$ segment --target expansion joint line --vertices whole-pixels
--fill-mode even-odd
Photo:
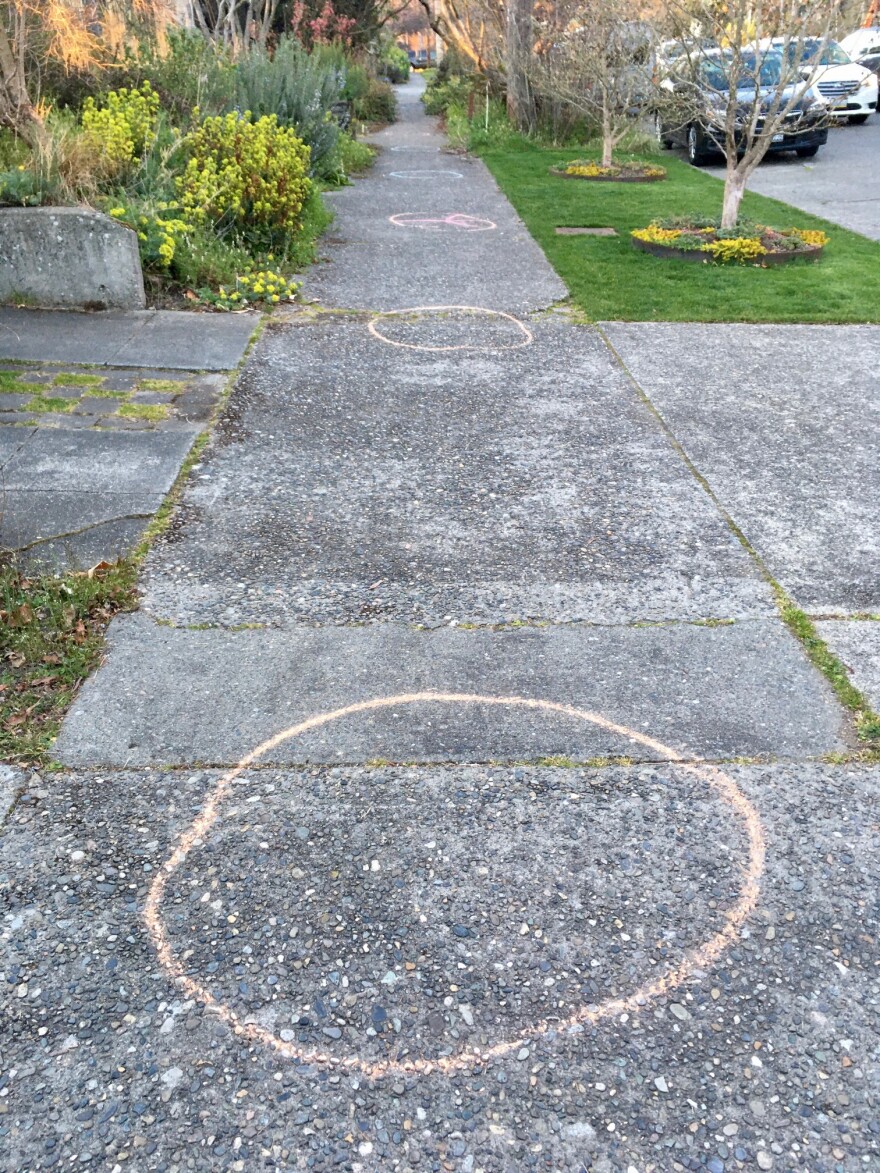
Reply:
[[[760,554],[737,522],[721,501],[706,477],[699,469],[658,408],[631,371],[601,325],[595,324],[596,329],[614,360],[630,383],[640,400],[651,414],[675,451],[751,559],[770,589],[782,621],[800,645],[808,659],[827,680],[838,700],[851,713],[856,737],[873,748],[880,748],[880,717],[863,693],[852,684],[845,666],[822,639],[811,617],[798,606],[772,574]]]

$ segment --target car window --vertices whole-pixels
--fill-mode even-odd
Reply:
[[[787,45],[787,55],[790,63],[806,63],[826,66],[851,64],[852,60],[842,47],[835,42],[824,42],[817,40],[800,42],[792,41]]]

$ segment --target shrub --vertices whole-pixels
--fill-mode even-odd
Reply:
[[[120,202],[108,208],[109,215],[132,228],[137,233],[142,264],[148,269],[170,270],[181,241],[186,234],[192,231],[192,226],[182,218],[177,207],[161,201],[155,205]]]
[[[439,70],[425,89],[422,99],[426,112],[430,115],[438,115],[445,114],[451,106],[462,106],[466,104],[472,89],[472,79],[468,76],[457,74],[443,76]]]
[[[254,266],[254,260],[248,252],[233,242],[219,239],[209,227],[196,225],[177,242],[170,274],[185,287],[194,290],[209,286],[213,288],[234,285],[237,276],[250,271]]]
[[[379,71],[382,76],[392,84],[402,84],[408,81],[410,70],[410,61],[407,52],[393,44],[387,46],[383,52],[380,60]]]
[[[369,93],[371,82],[370,74],[364,66],[355,62],[347,62],[345,66],[345,78],[342,93],[342,99],[351,102],[356,102],[364,97]]]
[[[86,136],[100,149],[111,171],[123,172],[153,145],[157,131],[160,103],[159,95],[153,90],[149,82],[144,82],[139,89],[123,88],[107,93],[104,106],[99,106],[93,98],[86,99],[82,114],[82,126]]]
[[[21,166],[11,171],[0,172],[0,206],[38,206],[44,202],[48,193],[39,176],[32,171]]]
[[[340,136],[340,160],[345,175],[350,175],[365,171],[373,164],[376,153],[375,149],[367,144],[354,139],[348,133]]]
[[[311,173],[328,179],[339,171],[338,148],[340,129],[332,111],[333,106],[341,100],[345,83],[345,66],[334,62],[329,55],[308,54],[294,38],[284,37],[271,57],[265,50],[253,49],[238,63],[236,80],[236,103],[239,109],[250,110],[255,117],[275,114],[280,125],[292,128],[311,150]]]
[[[236,84],[236,67],[228,52],[213,40],[194,30],[174,30],[169,32],[164,54],[154,47],[147,50],[131,67],[132,71],[146,78],[159,93],[163,107],[179,121],[187,123],[196,108],[204,115],[216,115],[228,110],[235,100]]]
[[[357,118],[365,122],[394,122],[397,111],[396,97],[391,86],[386,82],[371,78],[366,94],[354,101],[354,113]]]
[[[181,208],[185,217],[198,223],[210,223],[220,235],[231,232],[254,243],[266,243],[296,231],[299,226],[303,207],[312,189],[308,175],[310,151],[291,128],[280,127],[274,114],[254,120],[248,110],[242,115],[232,113],[225,116],[207,118],[184,142],[189,157],[184,173],[177,181]]]

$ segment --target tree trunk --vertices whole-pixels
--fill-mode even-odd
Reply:
[[[728,168],[725,180],[721,225],[722,229],[734,228],[738,222],[740,206],[746,189],[746,175],[737,169]]]
[[[609,108],[607,91],[603,90],[602,121],[602,130],[603,134],[602,145],[602,167],[609,167],[613,164],[614,138],[614,133],[611,115]]]
[[[6,28],[0,22],[0,124],[10,129],[33,149],[38,150],[43,142],[44,126],[35,109],[28,94],[21,53],[16,53]]]
[[[532,50],[532,0],[508,0],[506,27],[506,69],[508,114],[515,127],[528,134],[534,130],[536,119],[534,100],[529,83],[529,61]]]

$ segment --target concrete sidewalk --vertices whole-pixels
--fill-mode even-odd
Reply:
[[[856,761],[852,721],[778,614],[773,577],[805,607],[833,606],[852,661],[877,645],[857,635],[871,594],[870,469],[876,387],[857,375],[863,336],[822,328],[797,335],[797,358],[820,347],[822,360],[799,380],[784,361],[786,336],[732,328],[583,327],[554,307],[562,287],[479,163],[448,158],[411,85],[401,90],[402,121],[381,134],[378,173],[340,196],[329,261],[307,283],[323,304],[274,319],[253,352],[167,535],[149,554],[141,613],[113,621],[105,663],[78,695],[54,750],[63,767],[46,778],[24,779],[0,844],[8,1024],[2,1052],[0,1133],[12,1167],[168,1170],[348,1169],[353,1173],[632,1173],[868,1170],[877,1153],[877,918],[879,766]],[[815,476],[836,461],[851,474]]]
[[[35,569],[81,569],[128,554],[167,494],[193,442],[210,417],[225,386],[228,372],[237,366],[260,319],[259,314],[219,315],[150,311],[94,314],[0,308],[0,547]]]
[[[42,363],[80,364],[119,367],[138,367],[193,371],[227,371],[237,366],[260,319],[256,312],[227,315],[154,310],[89,313],[0,307],[0,359]]]

